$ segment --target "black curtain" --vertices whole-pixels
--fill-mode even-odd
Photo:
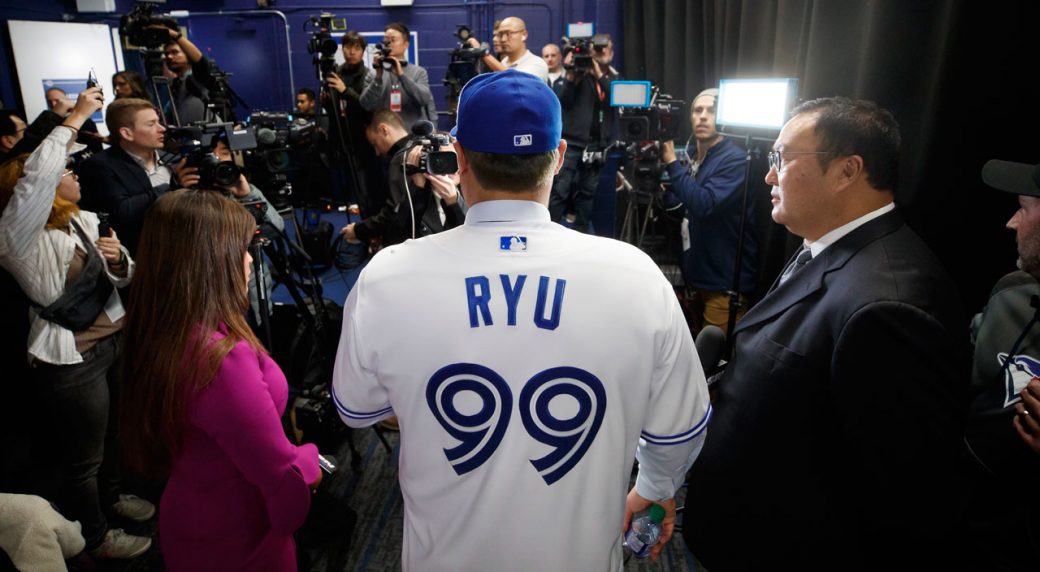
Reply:
[[[1002,227],[1017,206],[1015,197],[986,188],[979,175],[982,164],[991,157],[1033,163],[1040,162],[1040,148],[1031,136],[1038,126],[1039,84],[1031,78],[1039,54],[1029,39],[1037,33],[1033,12],[1026,3],[907,0],[844,1],[840,0],[625,0],[623,46],[627,79],[651,79],[666,92],[686,101],[723,78],[797,77],[801,99],[838,95],[872,100],[892,111],[901,126],[904,144],[897,200],[912,227],[923,236],[953,276],[970,313],[982,308],[991,285],[1004,273],[1014,269],[1015,251],[1013,235]],[[754,185],[762,216],[757,223],[763,235],[763,279],[774,277],[794,241],[770,221],[766,185]],[[757,183],[765,176],[765,162],[755,162],[751,179]]]

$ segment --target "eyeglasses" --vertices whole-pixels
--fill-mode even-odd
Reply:
[[[493,37],[502,38],[509,38],[513,35],[522,33],[526,30],[501,30],[493,34]]]
[[[832,153],[828,152],[794,152],[786,151],[782,152],[772,151],[767,154],[768,163],[771,169],[775,169],[779,172],[783,168],[784,162],[783,155],[828,155]]]

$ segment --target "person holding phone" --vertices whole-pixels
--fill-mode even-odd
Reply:
[[[116,235],[98,236],[98,216],[78,207],[80,189],[76,175],[66,168],[67,155],[78,150],[73,140],[86,119],[102,106],[103,98],[98,87],[83,91],[63,123],[48,135],[31,155],[19,155],[0,166],[0,264],[11,273],[31,301],[28,352],[33,378],[48,414],[47,421],[54,437],[62,478],[58,504],[65,517],[81,522],[88,552],[99,558],[133,558],[147,551],[152,540],[109,528],[103,507],[133,520],[148,520],[156,509],[145,500],[118,493],[115,423],[110,416],[112,392],[118,388],[117,368],[124,311],[117,288],[126,286],[133,276],[134,263]]]
[[[287,440],[280,419],[289,398],[285,376],[250,329],[245,318],[252,261],[248,249],[257,225],[246,209],[221,193],[197,189],[183,189],[162,195],[151,207],[139,242],[140,263],[132,290],[128,326],[126,383],[121,410],[127,462],[143,474],[169,478],[160,503],[159,530],[167,570],[209,570],[296,571],[294,533],[302,524],[309,510],[311,492],[322,480],[314,444],[295,446]]]

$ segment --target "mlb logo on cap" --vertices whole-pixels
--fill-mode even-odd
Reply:
[[[465,149],[493,154],[533,154],[546,153],[559,147],[562,129],[561,107],[558,98],[545,82],[533,75],[512,69],[506,71],[477,75],[466,84],[460,95],[457,113],[457,123],[451,133]]]

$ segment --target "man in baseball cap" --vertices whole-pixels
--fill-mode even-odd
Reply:
[[[510,70],[474,77],[461,92],[455,136],[462,191],[469,209],[463,226],[384,249],[371,260],[348,297],[333,380],[334,401],[342,421],[358,428],[395,414],[400,424],[400,483],[405,502],[402,569],[455,571],[622,570],[622,532],[633,514],[658,503],[666,509],[661,543],[652,548],[654,558],[673,532],[675,509],[674,494],[701,448],[711,409],[702,369],[672,287],[651,259],[631,245],[570,230],[552,222],[547,208],[553,176],[561,168],[564,152],[559,101],[546,83],[524,72]],[[635,487],[628,489],[635,457],[641,461]]]
[[[974,349],[971,384],[972,399],[965,425],[965,442],[971,454],[965,456],[964,481],[968,488],[964,523],[959,528],[965,532],[966,569],[989,570],[1034,570],[1040,567],[1040,536],[1035,525],[1040,517],[1040,503],[1031,495],[1018,495],[1012,492],[1040,478],[1040,381],[1036,380],[1040,372],[1040,287],[1037,281],[1040,276],[1040,166],[1000,160],[989,160],[982,169],[982,179],[989,187],[1018,195],[1019,207],[1005,226],[1016,233],[1019,270],[1003,276],[994,287],[986,306],[972,321],[971,332]]]

